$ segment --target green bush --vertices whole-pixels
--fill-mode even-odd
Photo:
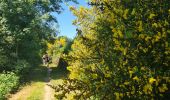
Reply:
[[[23,60],[18,60],[18,62],[16,64],[15,69],[15,73],[20,76],[20,80],[23,81],[25,81],[25,79],[27,76],[31,68],[31,66],[27,61]]]
[[[28,69],[31,67],[29,63],[27,61],[23,60],[19,60],[17,63],[15,68],[16,72],[16,73],[23,74],[25,74],[23,73],[30,71]]]
[[[12,72],[8,73],[1,73],[0,76],[0,100],[5,99],[6,95],[12,91],[13,90],[17,88],[19,84],[19,78],[20,77],[16,76],[17,75]]]

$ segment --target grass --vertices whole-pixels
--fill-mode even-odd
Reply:
[[[40,66],[36,68],[30,73],[29,77],[30,75],[30,79],[32,83],[32,87],[34,87],[31,92],[27,99],[28,100],[42,100],[44,95],[44,87],[45,85],[44,80],[45,82],[45,77],[47,77],[47,68],[43,66]]]
[[[67,78],[68,73],[69,72],[64,69],[57,67],[51,67],[52,71],[51,74],[50,78],[51,76],[51,84],[54,85],[61,84],[63,81],[63,79]]]
[[[45,79],[47,76],[47,68],[43,66],[38,66],[40,67],[36,67],[33,69],[32,70],[28,76],[29,81],[26,85],[22,87],[20,91],[19,91],[15,94],[13,94],[9,100],[42,100],[44,99],[45,89],[44,89],[46,82],[45,84]],[[52,70],[50,77],[51,79],[51,83],[50,81],[51,85],[57,86],[56,85],[58,84],[62,84],[64,78],[66,78],[68,73],[66,70],[55,66],[55,64],[51,64],[50,67]],[[52,89],[52,95],[56,94],[55,93]]]
[[[50,74],[51,79],[50,84],[54,86],[56,86],[63,83],[63,79],[67,78],[68,74],[68,71],[67,70],[60,67],[56,67],[51,65],[50,68],[52,69],[51,76]],[[53,89],[52,93],[54,96],[56,94],[54,90]],[[57,98],[56,100],[58,100]]]
[[[44,83],[40,82],[36,82],[36,83],[32,85],[36,86],[33,88],[33,90],[27,98],[27,100],[43,100],[44,92]]]
[[[41,82],[34,82],[30,84],[23,87],[19,92],[12,96],[13,97],[8,99],[10,100],[43,100],[44,90],[44,84]]]
[[[47,74],[47,68],[42,66],[38,66],[40,67],[36,67],[33,69],[32,70],[28,76],[28,78],[29,82],[24,86],[22,87],[20,91],[15,94],[12,95],[10,99],[9,97],[9,100],[43,100],[44,90],[45,83],[43,82],[46,80],[44,80]]]

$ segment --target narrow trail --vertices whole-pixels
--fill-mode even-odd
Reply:
[[[47,76],[45,80],[46,83],[44,88],[45,92],[44,96],[44,100],[54,100],[54,95],[53,97],[52,88],[48,85],[51,84],[50,81],[51,80],[50,76],[52,69],[48,68],[47,72]]]
[[[30,75],[32,82],[22,87],[21,88],[19,91],[14,94],[9,95],[8,99],[6,100],[55,100],[54,95],[54,90],[48,85],[50,85],[52,80],[53,80],[55,79],[51,79],[52,68],[48,67],[49,68],[43,67],[37,67],[37,69],[34,69],[31,73]]]
[[[54,85],[55,86],[61,84],[62,84],[64,78],[65,79],[67,76],[67,71],[66,71],[59,67],[55,67],[55,65],[51,65],[50,67],[41,66],[37,67],[31,71],[29,75],[30,83],[26,84],[20,88],[20,90],[14,94],[10,94],[7,99],[8,100],[56,100],[56,98],[54,96],[55,92],[54,89],[51,88],[50,85]]]

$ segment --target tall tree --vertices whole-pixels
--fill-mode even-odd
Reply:
[[[45,41],[50,39],[50,37],[55,36],[56,31],[53,25],[57,24],[57,20],[56,19],[51,13],[51,12],[55,12],[59,14],[62,10],[61,3],[70,1],[77,2],[74,0],[1,0],[0,3],[0,54],[0,58],[2,58],[0,66],[0,71],[7,70],[11,70],[15,69],[15,65],[18,61],[19,60],[25,60],[31,64],[34,64],[39,61],[36,59],[40,59],[40,51],[45,44]]]

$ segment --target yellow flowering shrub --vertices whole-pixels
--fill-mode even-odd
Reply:
[[[68,58],[70,74],[69,79],[65,81],[70,84],[64,84],[64,86],[58,87],[64,94],[70,93],[70,91],[75,91],[75,99],[104,100],[102,99],[109,100],[132,99],[139,100],[162,99],[170,98],[170,69],[169,65],[170,59],[170,35],[169,24],[170,20],[169,7],[170,1],[166,0],[163,2],[159,0],[117,0],[90,0],[94,3],[104,3],[104,9],[101,13],[100,7],[84,8],[76,9],[72,9],[73,13],[77,18],[74,24],[80,28],[82,32],[76,37],[72,46],[72,50],[69,54]],[[78,15],[81,13],[83,15]]]

